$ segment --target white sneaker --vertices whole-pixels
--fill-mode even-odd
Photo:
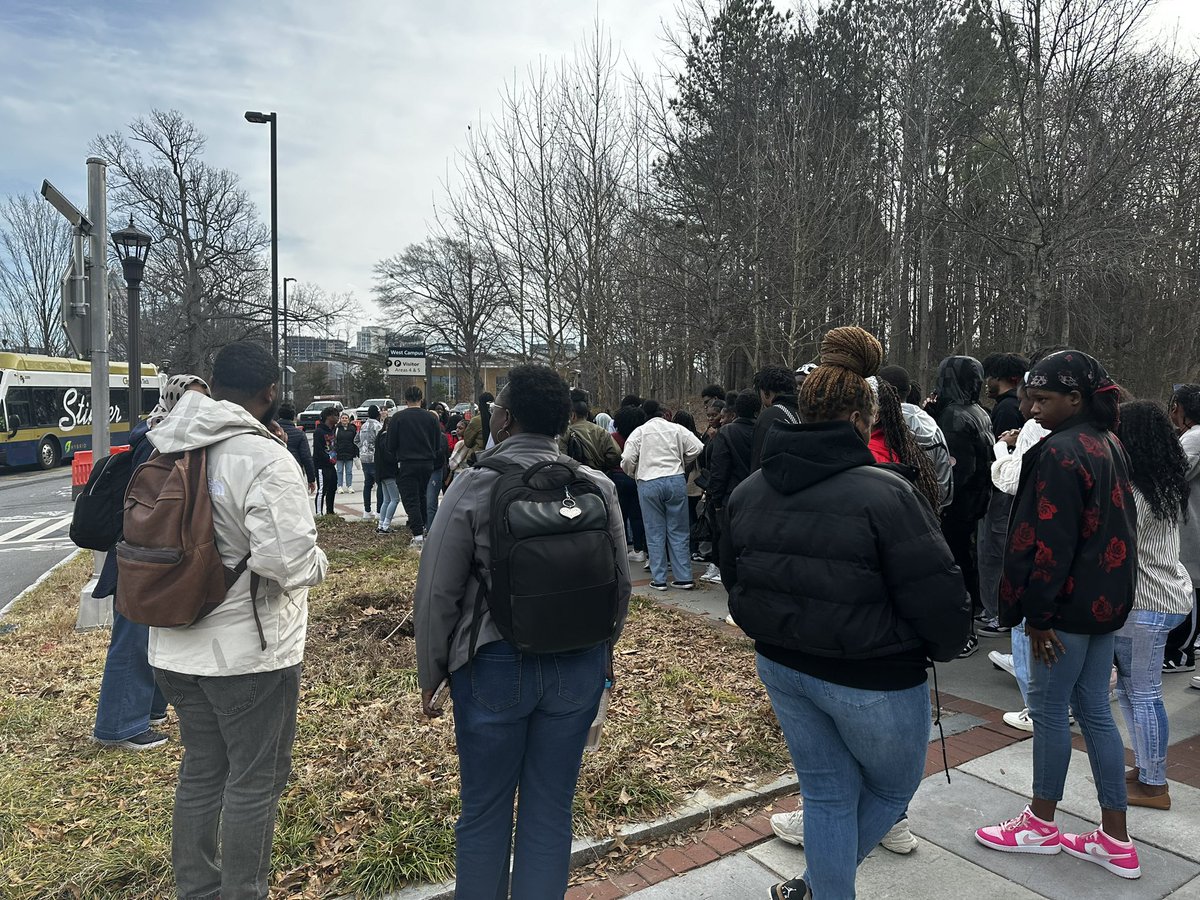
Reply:
[[[418,549],[422,547],[425,539],[424,534],[413,536],[410,546]]]
[[[709,563],[704,574],[700,576],[700,580],[703,581],[713,583],[721,583],[720,571],[715,564]]]
[[[770,817],[771,826],[776,836],[785,842],[797,846],[803,846],[803,810],[799,809],[794,812],[775,814]]]
[[[896,823],[881,840],[880,845],[891,852],[903,855],[911,853],[918,846],[919,841],[911,832],[907,818]]]
[[[731,614],[726,614],[725,621],[728,625],[738,627],[736,622]],[[1200,689],[1200,685],[1193,685],[1196,686]]]
[[[1003,717],[1004,723],[1009,726],[1032,734],[1034,730],[1034,724],[1029,714],[1029,709],[1025,708],[1018,712],[1013,712],[1005,713]]]
[[[368,522],[373,521],[373,517],[371,513],[365,513],[361,517],[361,521]]]
[[[651,567],[650,563],[647,561],[644,565],[643,567],[644,571],[650,571]]]
[[[646,551],[632,551],[628,553],[628,559],[632,562],[646,562],[648,557]]]
[[[1015,668],[1012,654],[1005,654],[998,651],[992,651],[988,653],[988,657],[995,668],[1003,670],[1015,678]]]
[[[1193,676],[1190,680],[1190,687],[1194,689],[1200,690],[1200,676]]]

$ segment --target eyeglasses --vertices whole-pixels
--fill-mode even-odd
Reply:
[[[508,412],[510,411],[505,407],[496,402],[491,402],[489,405],[489,410],[494,411],[498,409]]]

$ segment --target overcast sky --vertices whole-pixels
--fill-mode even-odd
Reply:
[[[128,0],[122,3],[0,0],[0,195],[36,191],[45,177],[82,207],[86,202],[86,161],[90,139],[156,107],[177,109],[208,135],[207,162],[237,171],[265,221],[269,214],[269,128],[246,123],[241,116],[247,108],[279,113],[280,272],[368,300],[373,263],[425,237],[440,188],[469,124],[494,112],[502,85],[540,57],[555,61],[567,56],[598,17],[630,60],[645,70],[663,53],[664,23],[674,27],[677,0],[350,0],[337,4],[308,0],[207,0],[192,3]],[[1152,14],[1151,28],[1165,32],[1179,28],[1180,43],[1192,47],[1200,43],[1200,0],[1161,0]]]

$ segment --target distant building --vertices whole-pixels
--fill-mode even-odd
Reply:
[[[385,353],[389,344],[389,330],[382,326],[364,326],[358,331],[356,341],[356,348],[359,353],[371,355],[377,355]]]
[[[335,338],[326,338],[306,336],[289,335],[287,339],[287,347],[289,364],[294,364],[317,362],[327,362],[334,358],[344,360],[347,356],[349,350],[347,341]]]

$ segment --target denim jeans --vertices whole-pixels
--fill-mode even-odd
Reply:
[[[980,598],[984,613],[990,618],[998,616],[999,602],[999,586],[1002,574],[1009,516],[1014,497],[1000,491],[994,491],[984,518],[980,524],[977,540],[977,555]]]
[[[587,733],[596,713],[604,684],[608,656],[606,644],[570,654],[521,654],[508,642],[496,641],[479,648],[473,660],[450,676],[457,748],[460,763],[462,812],[456,827],[456,900],[503,900],[509,896],[510,845],[513,849],[511,896],[523,900],[561,900],[566,890],[572,835],[572,805]],[[514,793],[517,799],[515,847],[512,842]]]
[[[431,475],[426,490],[426,505],[425,530],[428,531],[431,526],[437,510],[444,476],[444,468],[436,467]]]
[[[381,511],[383,502],[382,486],[377,483],[375,475],[375,463],[365,461],[362,465],[363,475],[363,503],[364,513],[370,513],[372,508],[371,497],[373,490],[377,496],[375,505],[376,511]]]
[[[172,832],[172,862],[179,900],[265,900],[268,896],[271,850],[277,807],[291,769],[291,753],[295,735],[301,666],[273,671],[221,677],[187,675],[158,669],[155,674],[163,693],[177,710],[184,752],[175,799]]]
[[[338,487],[353,488],[354,460],[338,460],[336,464]]]
[[[918,788],[924,770],[931,725],[929,689],[926,684],[895,691],[874,691],[847,687],[809,676],[760,655],[756,656],[758,670],[784,734],[800,782],[804,813],[804,846],[809,867],[803,875],[815,898],[854,899],[856,868],[896,823]]]
[[[1033,793],[1035,798],[1057,802],[1061,800],[1071,756],[1071,735],[1068,723],[1069,708],[1074,714],[1083,734],[1100,805],[1105,810],[1124,811],[1128,805],[1124,776],[1124,746],[1113,719],[1109,698],[1109,684],[1114,654],[1115,634],[1087,635],[1068,633],[1060,630],[1055,632],[1065,649],[1052,667],[1030,658],[1029,710],[1034,724],[1033,753],[1034,768]]]
[[[396,478],[386,478],[379,482],[384,496],[379,508],[379,528],[389,528],[399,503],[399,491]]]
[[[627,474],[615,471],[608,474],[615,485],[623,519],[626,523],[627,539],[636,551],[646,551],[646,534],[638,495],[637,482]]]
[[[1014,671],[1024,707],[1029,708],[1030,659],[1030,652],[1028,639],[1023,622],[1013,628],[1010,634]]]
[[[1139,770],[1139,780],[1146,785],[1165,785],[1167,780],[1165,772],[1169,730],[1162,689],[1162,659],[1168,633],[1186,619],[1187,615],[1134,610],[1121,630],[1116,633],[1115,646],[1118,675],[1117,697],[1134,749],[1135,763]]]
[[[149,727],[149,720],[165,715],[167,704],[155,681],[154,672],[147,660],[148,626],[132,623],[114,609],[110,641],[98,701],[94,734],[98,740],[119,741],[144,733]]]
[[[681,474],[636,482],[644,525],[652,578],[657,583],[667,582],[668,555],[674,579],[678,581],[692,581],[691,563],[688,552],[689,540],[688,502],[685,476]]]

